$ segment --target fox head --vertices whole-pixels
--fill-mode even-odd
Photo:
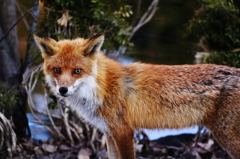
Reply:
[[[94,87],[94,78],[97,73],[97,56],[103,43],[104,39],[104,34],[97,34],[92,37],[88,39],[78,38],[74,40],[64,40],[56,41],[53,39],[48,37],[44,37],[34,34],[34,38],[37,44],[41,51],[42,56],[44,60],[44,66],[43,68],[46,79],[46,81],[50,86],[51,90],[57,95],[65,97],[72,95],[78,88],[84,85],[92,85],[89,87]]]

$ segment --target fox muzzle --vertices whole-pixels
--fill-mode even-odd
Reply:
[[[68,88],[66,87],[60,87],[59,90],[61,96],[66,96],[67,92],[68,92]]]

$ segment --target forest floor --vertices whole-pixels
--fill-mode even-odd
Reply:
[[[211,134],[206,133],[197,136],[192,134],[185,134],[174,136],[169,136],[156,140],[150,141],[147,136],[143,137],[139,142],[135,144],[136,154],[136,159],[232,159],[218,144],[213,138]],[[84,142],[74,146],[73,147],[69,146],[71,144],[62,141],[51,139],[41,140],[37,140],[32,139],[23,141],[18,144],[17,152],[15,154],[11,159],[96,159],[100,158],[103,159],[107,159],[107,152],[105,148],[100,151],[93,153],[91,146],[87,144],[89,142]]]

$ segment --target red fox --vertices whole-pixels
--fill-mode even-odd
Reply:
[[[127,65],[122,65],[99,52],[104,40],[104,34],[97,34],[88,39],[78,38],[74,40],[60,40],[58,42],[51,38],[34,35],[36,42],[41,50],[44,61],[43,70],[48,84],[55,95],[62,99],[88,123],[96,127],[106,135],[107,141],[108,156],[112,159],[134,159],[135,157],[133,142],[134,133],[134,129],[143,128],[151,129],[162,128],[180,128],[187,127],[198,124],[202,124],[209,128],[220,145],[234,158],[240,158],[240,69],[225,66],[210,64],[184,65],[158,65],[139,63],[139,62]]]

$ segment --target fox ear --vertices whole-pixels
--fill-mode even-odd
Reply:
[[[38,34],[33,34],[34,36],[35,41],[40,49],[42,53],[43,58],[47,57],[48,56],[53,56],[56,50],[56,46],[57,42],[54,39],[42,36]]]
[[[88,39],[87,40],[85,46],[86,44],[84,51],[84,56],[91,56],[98,52],[98,50],[99,52],[104,41],[104,34],[97,34]]]

